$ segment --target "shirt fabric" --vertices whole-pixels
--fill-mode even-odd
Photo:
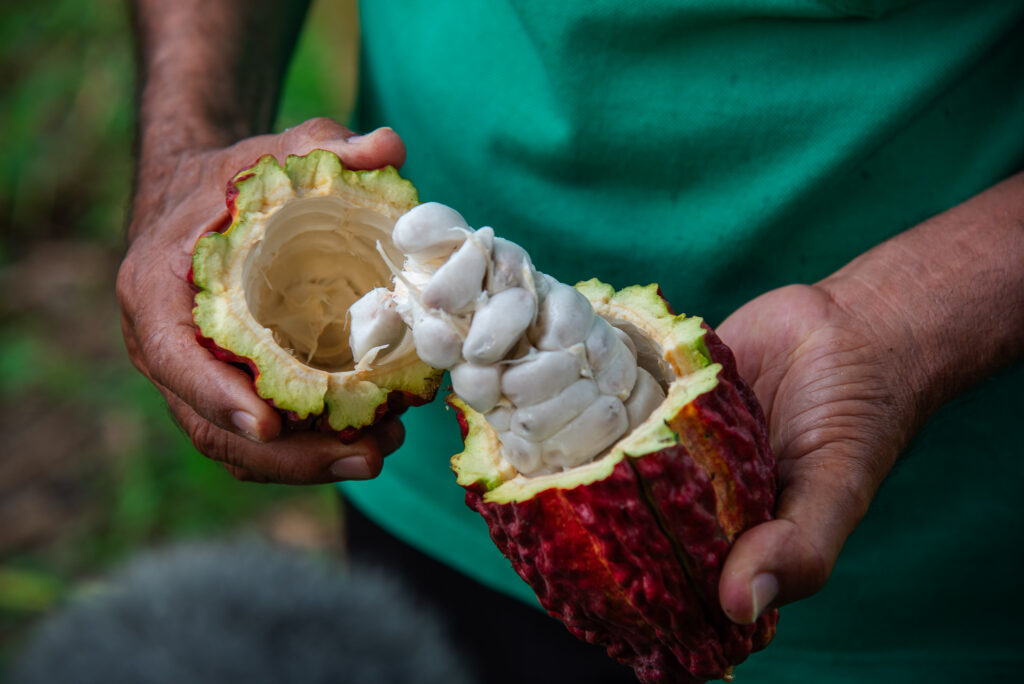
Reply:
[[[541,2],[537,0],[408,1],[364,2],[358,128],[392,125],[409,149],[403,173],[418,186],[421,198],[454,206],[476,227],[487,225],[526,248],[538,269],[570,284],[594,276],[617,287],[657,281],[674,308],[718,324],[736,307],[769,289],[795,282],[814,282],[894,234],[960,202],[1024,167],[1024,2],[857,0],[774,0]],[[782,609],[777,639],[736,670],[742,682],[938,682],[1018,675],[1024,659],[1021,531],[1024,527],[1024,440],[1019,433],[1024,367],[1018,364],[958,398],[933,417],[884,482],[866,518],[848,542],[824,591]],[[407,440],[375,481],[343,484],[343,492],[372,519],[401,539],[499,591],[536,605],[536,598],[492,545],[482,520],[466,507],[447,460],[462,449],[456,419],[440,402],[405,413]]]

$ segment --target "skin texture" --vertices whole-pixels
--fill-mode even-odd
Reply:
[[[865,513],[878,486],[922,422],[946,400],[1024,354],[1024,176],[1017,176],[957,207],[880,245],[814,286],[796,285],[769,292],[736,311],[718,329],[765,409],[780,471],[778,520],[754,527],[740,538],[727,559],[719,589],[723,609],[735,621],[748,624],[763,610],[811,595],[823,586],[848,535]],[[139,165],[128,251],[117,282],[126,342],[133,363],[157,385],[198,448],[240,478],[300,483],[375,476],[383,455],[401,443],[401,428],[395,419],[348,447],[322,434],[281,434],[280,417],[254,394],[248,376],[216,360],[195,342],[190,312],[192,296],[185,279],[195,238],[226,220],[222,189],[232,174],[269,150],[279,157],[320,147],[336,152],[349,167],[365,169],[403,162],[402,140],[388,128],[360,138],[335,123],[319,118],[280,135],[251,137],[269,130],[280,81],[306,7],[299,3],[138,0],[135,8],[141,67]]]
[[[826,582],[842,545],[864,515],[878,487],[921,424],[944,403],[1024,353],[1024,175],[1020,174],[876,247],[814,286],[794,285],[769,292],[740,308],[719,327],[719,335],[734,350],[741,375],[749,381],[766,412],[773,449],[779,462],[780,488],[776,520],[753,528],[739,539],[728,559],[719,588],[724,610],[735,620],[746,623],[767,606],[781,605],[816,593]]]

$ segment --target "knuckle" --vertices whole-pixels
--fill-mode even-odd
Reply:
[[[272,469],[265,474],[269,481],[285,484],[305,484],[308,478],[301,468],[296,465],[290,465],[277,460],[272,465]]]
[[[322,482],[324,478],[320,468],[316,467],[303,459],[291,458],[275,458],[270,465],[270,472],[265,473],[272,481],[285,484],[293,484],[298,485]]]
[[[137,344],[131,335],[125,333],[124,337],[129,360],[135,369],[144,375],[148,378],[152,379],[152,374],[146,361],[141,353]]]
[[[139,345],[134,332],[134,328],[131,320],[127,313],[122,312],[120,319],[121,329],[123,339],[128,356],[133,365],[141,372],[147,373],[147,369],[140,350]]]
[[[851,517],[858,521],[865,515],[879,485],[884,477],[883,469],[875,452],[871,450],[850,450],[842,462],[842,475],[837,484],[841,487]]]
[[[233,478],[240,482],[264,483],[268,480],[247,468],[224,463],[222,464]]]
[[[869,453],[847,445],[834,445],[830,450],[808,457],[806,477],[814,479],[818,487],[824,487],[831,492],[832,505],[843,512],[843,519],[856,522],[862,518],[870,505],[880,480],[877,475],[877,466]]]
[[[173,357],[174,351],[172,350],[171,331],[161,326],[154,326],[142,331],[137,331],[139,338],[139,346],[144,355],[150,360],[149,364],[151,372],[156,380],[169,388],[176,389],[176,379],[166,368],[166,360]]]
[[[370,478],[371,479],[377,478],[382,471],[383,465],[383,459],[379,457],[374,457],[371,455],[367,455],[366,462],[369,468]]]
[[[796,600],[805,599],[818,593],[825,587],[831,574],[831,563],[815,551],[810,553],[800,560],[803,565],[799,568],[799,572],[786,583],[790,585],[787,592],[786,603]]]
[[[190,414],[187,420],[183,421],[183,425],[195,448],[203,455],[217,461],[234,466],[240,466],[239,460],[228,446],[229,434],[195,414]]]
[[[309,145],[344,137],[348,130],[332,119],[325,117],[315,117],[304,122],[295,128],[293,132],[303,144]]]
[[[816,547],[810,547],[805,555],[804,562],[805,579],[804,584],[807,595],[816,593],[824,587],[830,577],[833,563],[826,555],[826,554]]]
[[[131,303],[134,293],[134,287],[136,279],[136,273],[135,260],[130,251],[122,261],[118,270],[115,286],[115,293],[122,310],[128,315],[131,311]]]
[[[394,452],[401,447],[404,441],[405,432],[404,426],[399,418],[395,417],[388,417],[381,423],[377,427],[375,436],[378,448],[382,456],[386,456]]]
[[[779,548],[785,549],[792,563],[783,573],[787,580],[783,582],[786,603],[813,595],[822,589],[829,579],[834,563],[834,558],[825,549],[821,548],[820,541],[808,537],[798,525],[785,521],[788,525],[787,533],[778,543]]]

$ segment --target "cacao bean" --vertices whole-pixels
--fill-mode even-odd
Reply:
[[[471,235],[445,263],[439,268],[422,290],[420,299],[423,306],[432,309],[437,309],[452,313],[465,313],[472,310],[473,305],[482,292],[484,278],[490,259],[490,250],[493,240],[493,231],[488,228],[483,228]]]
[[[392,233],[392,240],[396,247],[407,255],[412,255],[422,259],[430,259],[446,257],[460,247],[472,232],[465,220],[458,212],[444,205],[432,202],[418,205],[404,214],[397,220]]]
[[[591,327],[584,341],[588,363],[593,367],[602,359],[608,357],[618,341],[615,328],[599,316],[595,316]]]
[[[632,388],[636,381],[637,371],[636,360],[630,353],[628,348],[615,336],[615,344],[606,357],[598,360],[598,362],[593,368],[599,391],[603,394],[615,396],[621,400],[625,400],[630,394]]]
[[[615,396],[621,400],[626,400],[636,380],[636,359],[618,333],[617,329],[599,317],[595,317],[594,323],[585,341],[587,358],[601,393]]]
[[[556,279],[548,275],[538,271],[534,280],[537,295],[539,301],[546,297],[551,288],[552,284],[559,283]]]
[[[540,446],[512,432],[506,432],[498,434],[502,445],[502,455],[519,473],[530,474],[542,466]]]
[[[630,430],[634,429],[648,418],[653,411],[664,401],[666,394],[655,378],[648,371],[638,367],[636,381],[629,397],[625,402]]]
[[[350,325],[349,345],[354,360],[358,362],[372,349],[385,346],[389,351],[395,348],[404,336],[406,327],[396,308],[395,304],[386,288],[375,288],[364,295],[349,307]]]
[[[502,393],[517,407],[527,407],[549,398],[560,392],[580,378],[580,362],[577,356],[565,350],[536,352],[524,361],[508,367],[502,375],[501,386]]]
[[[463,356],[469,361],[476,364],[490,364],[499,361],[510,351],[523,334],[532,321],[536,313],[537,305],[533,294],[523,288],[515,287],[500,292],[491,297],[486,304],[476,311],[462,349]]]
[[[559,282],[553,281],[547,294],[540,302],[537,318],[528,331],[529,340],[539,349],[544,350],[565,349],[584,340],[590,330],[594,316],[593,310],[587,298],[574,288]]]
[[[484,416],[493,429],[498,432],[504,432],[509,430],[511,424],[512,410],[505,406],[498,406],[493,409]]]
[[[612,326],[614,332],[623,342],[629,350],[635,360],[637,357],[637,349],[636,344],[629,334],[617,327]]]
[[[553,465],[569,468],[582,464],[590,460],[616,441],[628,428],[627,412],[622,402],[614,396],[602,395],[575,418],[542,443],[542,461],[548,465]]]
[[[513,415],[511,425],[512,431],[533,442],[542,442],[552,436],[598,398],[596,383],[589,379],[580,379],[549,399],[528,407],[517,408]]]
[[[517,287],[536,290],[539,277],[533,266],[529,256],[525,250],[517,244],[502,238],[496,237],[494,241],[491,266],[487,276],[486,287],[488,292],[493,295],[510,288]]]
[[[414,322],[412,327],[413,333],[413,340],[418,357],[433,368],[450,368],[460,360],[462,341],[455,329],[440,317],[422,313]]]
[[[461,362],[452,367],[450,373],[454,391],[469,405],[475,410],[481,413],[487,413],[497,404],[501,396],[500,385],[500,369],[496,366],[483,366],[465,362]]]

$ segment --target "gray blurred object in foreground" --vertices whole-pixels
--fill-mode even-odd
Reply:
[[[445,637],[440,622],[420,608],[404,588],[380,572],[363,566],[342,570],[322,559],[256,542],[221,545],[189,545],[144,555],[104,582],[101,589],[70,603],[45,621],[27,645],[10,674],[12,684],[71,682],[82,684],[131,684],[316,683],[390,684],[420,683],[457,684],[471,681]]]

